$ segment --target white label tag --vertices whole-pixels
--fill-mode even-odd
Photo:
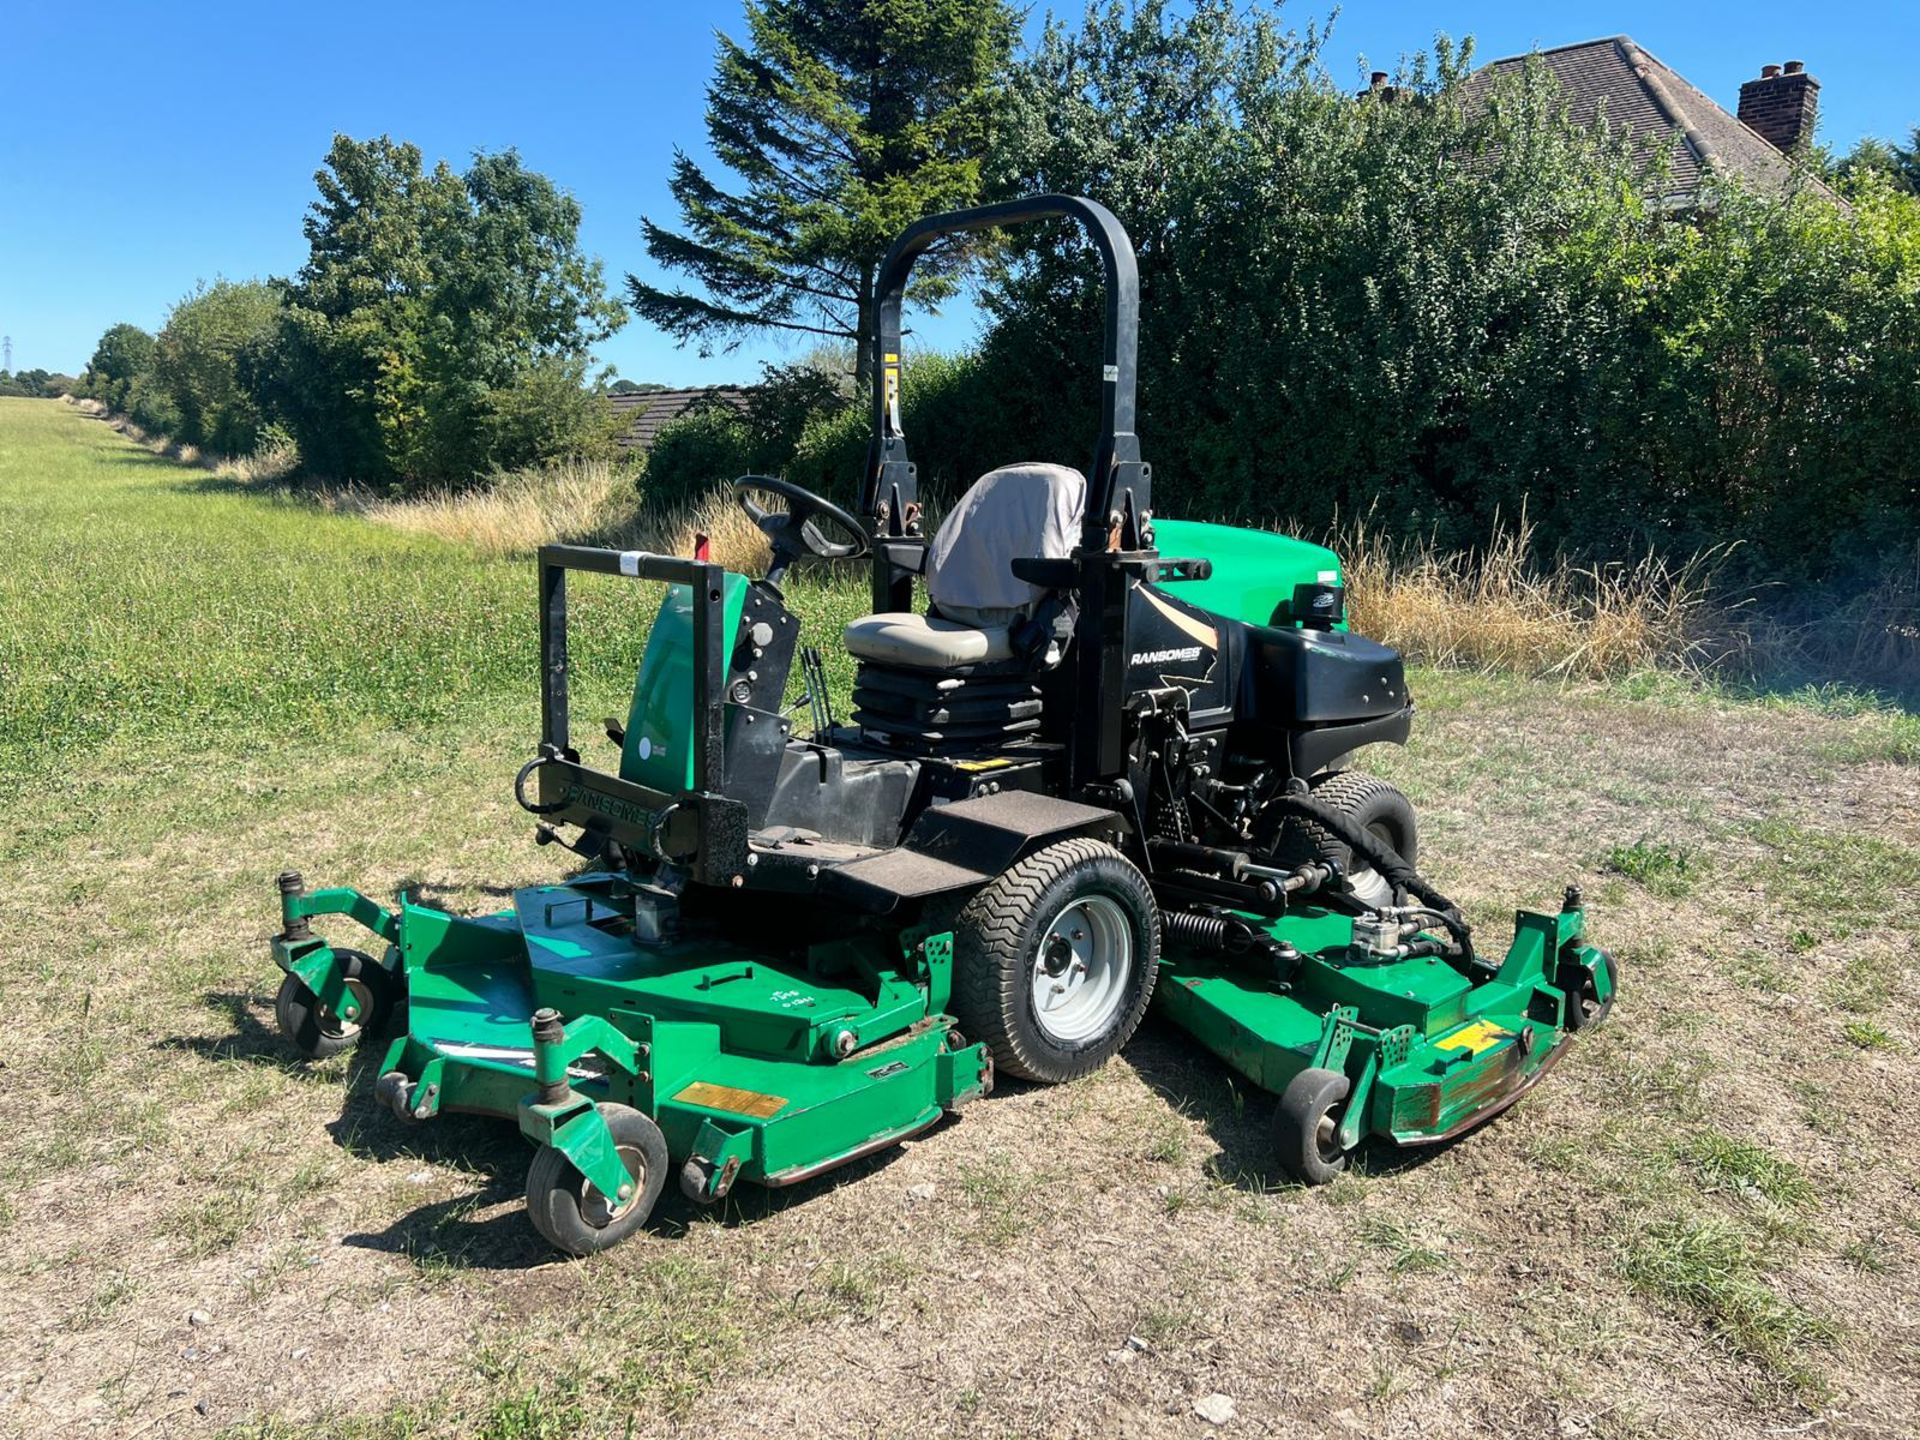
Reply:
[[[619,559],[620,571],[625,576],[638,576],[641,560],[644,552],[634,551],[621,552]]]
[[[1119,375],[1119,367],[1116,365],[1103,365],[1103,377],[1105,381],[1113,382],[1117,382]]]

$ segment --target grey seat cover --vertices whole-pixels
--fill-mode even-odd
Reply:
[[[976,481],[941,524],[930,548],[926,569],[928,595],[935,609],[946,618],[977,625],[1006,624],[1029,613],[1046,592],[1012,575],[1011,562],[1022,557],[1066,558],[1078,542],[1087,484],[1081,472],[1062,465],[1029,462],[997,468]]]
[[[1047,592],[1012,575],[1011,561],[1021,558],[1066,558],[1078,542],[1086,488],[1085,476],[1068,466],[1030,462],[998,468],[977,480],[941,524],[927,553],[926,590],[937,615],[879,614],[854,621],[844,635],[850,654],[884,663],[935,668],[1012,656],[1007,627],[1032,610]]]

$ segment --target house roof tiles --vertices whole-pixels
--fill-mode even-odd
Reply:
[[[1780,190],[1795,182],[1796,167],[1781,151],[1627,36],[1616,35],[1494,61],[1468,79],[1468,94],[1484,93],[1496,75],[1515,72],[1535,57],[1555,75],[1567,99],[1572,118],[1585,125],[1603,110],[1610,125],[1625,127],[1651,144],[1671,143],[1670,199],[1679,203],[1693,198],[1710,175],[1733,175],[1762,190]],[[1833,194],[1815,176],[1804,179],[1825,194]]]
[[[618,393],[607,397],[615,413],[626,422],[618,441],[622,448],[643,451],[650,449],[662,428],[687,413],[703,401],[727,404],[744,411],[748,403],[748,391],[738,386],[717,386],[689,389]]]

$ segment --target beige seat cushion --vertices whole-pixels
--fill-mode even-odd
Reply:
[[[1009,659],[1014,655],[1007,626],[975,627],[912,613],[880,613],[857,619],[845,627],[845,645],[851,656],[881,663],[918,668],[944,668]]]

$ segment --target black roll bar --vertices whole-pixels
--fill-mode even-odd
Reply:
[[[1135,425],[1139,302],[1138,270],[1131,241],[1117,219],[1103,204],[1078,196],[1049,194],[932,216],[915,223],[899,236],[883,261],[876,281],[877,323],[872,340],[872,431],[859,508],[876,541],[911,536],[917,515],[917,485],[901,425],[900,402],[901,313],[906,285],[917,258],[944,235],[1066,217],[1078,221],[1100,254],[1104,269],[1105,312],[1101,428],[1088,476],[1090,485],[1082,532],[1082,549],[1096,552],[1113,548],[1113,528],[1119,526],[1118,548],[1131,551],[1151,549],[1150,468],[1141,462]],[[883,588],[881,574],[891,562],[888,550],[876,542],[876,597]]]

